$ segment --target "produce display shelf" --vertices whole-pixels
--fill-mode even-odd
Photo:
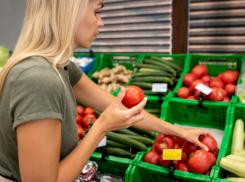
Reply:
[[[242,62],[243,64],[245,58],[243,54],[225,55],[208,55],[190,54],[190,58],[189,65],[186,66],[186,73],[190,73],[192,69],[193,68],[197,65],[204,65],[208,68],[209,72],[208,76],[214,77],[218,75],[218,74],[229,70],[242,72]],[[171,97],[177,97],[176,95],[179,88],[183,86],[183,76],[180,80],[179,84],[175,87],[173,96]],[[235,95],[231,97],[231,102],[229,102],[229,106],[230,104],[235,102],[236,95],[235,97]],[[209,101],[204,100],[203,103],[219,103],[217,102]],[[222,106],[222,104],[226,105],[228,105],[223,102],[219,102]],[[188,101],[189,103],[189,100],[179,98],[179,99]],[[239,77],[238,83],[240,82],[240,78]]]
[[[89,77],[91,77],[93,73],[94,73],[96,69],[99,65],[100,61],[100,54],[93,54],[93,56],[95,59],[92,63],[88,64],[84,69],[85,73],[88,72],[87,75]],[[90,54],[84,54],[74,53],[73,56],[76,57],[90,57]]]
[[[192,173],[176,170],[174,170],[174,178],[168,177],[169,169],[167,168],[143,162],[143,158],[146,152],[140,152],[141,155],[133,167],[130,173],[130,178],[129,182],[144,182],[148,181],[153,182],[165,181],[174,182],[180,181],[187,182],[194,182],[199,181],[203,182],[207,181],[211,181],[214,177],[216,171],[215,166],[212,167],[210,176],[199,174]],[[229,114],[230,107],[225,107],[223,112],[219,110],[215,112],[215,108],[211,108],[216,116],[218,114],[221,115],[226,115],[223,117],[217,117],[219,118],[216,122],[212,121],[209,117],[204,117],[205,115],[209,115],[209,112],[203,113],[201,115],[193,113],[194,117],[187,120],[183,120],[183,116],[179,111],[183,109],[181,105],[176,105],[171,97],[170,99],[165,101],[162,107],[163,113],[164,113],[161,118],[163,120],[169,122],[173,124],[185,125],[195,127],[195,126],[222,130],[226,133],[230,131]],[[221,149],[225,145],[226,139],[225,134],[221,143]],[[188,110],[184,111],[188,113]],[[185,107],[189,108],[186,105]]]
[[[126,67],[126,69],[130,70],[134,70],[134,64],[137,63],[139,58],[140,58],[141,54],[120,54],[106,53],[101,56],[101,57],[99,66],[98,66],[94,72],[97,72],[107,67],[107,68],[111,69],[117,65],[122,65]],[[109,92],[112,94],[116,96],[120,90],[120,88],[119,88],[114,92]],[[97,83],[97,80],[92,77],[92,75],[91,75],[90,79],[96,83]]]
[[[221,150],[217,160],[221,159],[221,158],[225,157],[231,153],[231,146],[233,131],[235,123],[235,121],[238,119],[243,119],[241,120],[245,121],[245,104],[238,103],[231,107],[231,108],[229,112],[230,117],[229,119],[230,121],[229,132],[226,133],[226,138],[225,145],[223,145],[222,150]],[[228,181],[221,178],[223,178],[227,177],[227,171],[221,168],[219,164],[217,162],[216,164],[216,171],[214,177],[214,179],[218,179],[222,179],[222,180],[222,182],[228,182]],[[245,132],[245,128],[244,126],[244,130]]]
[[[181,79],[184,75],[186,71],[186,67],[190,64],[188,64],[190,57],[189,55],[185,54],[175,54],[171,55],[165,54],[144,54],[140,56],[139,61],[142,61],[144,59],[150,59],[151,56],[159,57],[165,60],[167,60],[177,64],[179,66],[183,68],[183,71],[175,87],[176,87],[181,83],[179,83]],[[160,96],[154,96],[146,95],[146,97],[151,98],[157,98]],[[129,85],[131,80],[131,78],[128,83],[125,86]],[[167,97],[171,97],[170,96],[168,91]],[[136,69],[135,72],[136,74],[138,71],[138,69]],[[174,91],[174,88],[173,89]]]

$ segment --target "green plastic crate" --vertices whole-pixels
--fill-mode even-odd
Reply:
[[[111,69],[117,65],[122,65],[126,67],[126,69],[130,70],[134,70],[134,64],[137,63],[139,58],[140,58],[141,54],[114,54],[107,53],[103,54],[100,60],[100,64],[95,71],[96,72],[97,72],[107,67],[107,68]],[[113,92],[110,92],[114,95],[117,95],[120,90],[120,88],[118,88],[117,91]],[[97,82],[97,80],[91,77],[92,81],[94,81],[96,84]]]
[[[95,59],[94,66],[91,71],[87,74],[87,75],[90,79],[92,75],[99,66],[100,62],[100,54],[93,54],[93,56]],[[73,56],[76,57],[80,57],[81,56],[86,57],[90,57],[90,55],[88,54],[84,54],[74,53]]]
[[[181,75],[179,80],[182,80],[181,79],[181,77],[183,77],[186,71],[185,72],[186,67],[190,64],[188,64],[190,58],[191,57],[186,54],[175,54],[171,55],[165,54],[144,54],[139,58],[139,62],[140,61],[144,59],[150,59],[151,55],[152,56],[160,57],[166,60],[168,60],[174,62],[178,65],[183,68],[183,71]],[[151,98],[158,98],[158,96],[152,96],[146,95],[146,97]],[[127,82],[126,86],[130,84],[131,78],[128,83]],[[179,85],[179,81],[178,80],[178,82],[175,87],[178,85]],[[138,70],[137,68],[135,72],[138,72]],[[169,93],[168,96],[166,97],[169,97]]]
[[[219,156],[218,155],[218,160],[224,157],[225,157],[230,154],[231,150],[231,144],[233,132],[234,127],[236,119],[243,119],[244,122],[245,120],[245,104],[238,103],[231,107],[229,115],[230,115],[230,130],[226,135],[226,145],[223,147],[221,152]],[[221,179],[226,177],[227,175],[227,171],[221,168],[219,164],[217,162],[216,165],[216,170],[217,168],[215,175],[215,179],[221,178]],[[245,128],[244,126],[244,130],[245,132]],[[224,180],[222,181],[226,181],[228,180]]]
[[[225,55],[205,55],[191,54],[190,57],[189,65],[187,66],[186,73],[190,73],[193,67],[200,64],[200,65],[204,65],[208,68],[209,72],[209,76],[214,77],[218,75],[220,73],[229,70],[235,71],[236,70],[240,72],[242,71],[242,62],[243,62],[245,58],[243,54]],[[179,88],[183,86],[183,80],[184,74],[183,76],[180,81],[180,82],[175,88],[174,92],[173,97],[176,97],[176,94],[179,89]],[[233,96],[230,103],[233,103],[235,98],[234,96]],[[203,101],[205,102],[203,103],[208,102],[214,103],[215,102],[209,101]],[[221,102],[219,103],[223,103],[225,102]]]

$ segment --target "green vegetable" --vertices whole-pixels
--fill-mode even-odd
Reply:
[[[126,129],[120,129],[115,131],[113,132],[115,132],[124,134],[137,136],[141,136],[141,135],[133,131]]]
[[[152,89],[152,83],[146,82],[133,82],[131,81],[129,85],[134,85],[140,87],[142,89]]]
[[[139,77],[154,76],[162,76],[171,78],[172,76],[172,74],[167,72],[161,71],[163,72],[158,72],[144,71],[146,72],[142,72],[134,73],[132,76],[132,78]]]
[[[150,138],[155,139],[156,135],[156,133],[151,131],[144,130],[136,128],[131,126],[131,127],[128,128],[128,129],[136,132],[142,135],[145,135],[149,137]]]
[[[120,136],[126,137],[132,139],[133,139],[146,145],[153,145],[154,142],[150,139],[142,136],[136,136],[130,135],[120,134]]]
[[[121,157],[129,157],[131,156],[131,152],[128,151],[120,148],[108,147],[104,147],[105,153],[109,154],[110,155]],[[95,151],[100,153],[102,152],[101,148],[97,148]]]
[[[245,156],[236,154],[231,154],[225,157],[227,158],[239,161],[244,162],[245,162]]]
[[[145,68],[141,68],[140,67],[139,72],[162,72],[164,71],[157,69]],[[169,74],[171,74],[170,72]]]
[[[148,64],[144,64],[136,63],[135,66],[137,68],[145,68],[156,69],[169,72],[172,73],[172,69],[171,69],[168,67],[164,67]],[[174,75],[175,77],[176,75],[176,71]]]
[[[149,76],[147,77],[138,77],[132,78],[132,80],[130,81],[135,82],[144,82],[159,83],[168,83],[170,85],[174,85],[174,84],[173,80],[167,77],[155,76]]]
[[[241,119],[237,119],[235,122],[235,124],[233,132],[231,147],[231,153],[233,153],[233,151],[238,150],[243,150],[244,142],[244,124],[242,120]]]
[[[159,92],[153,92],[150,90],[146,90],[142,89],[144,93],[144,95],[157,96],[159,95]],[[167,92],[165,93],[161,93],[162,96],[167,96]],[[169,89],[168,88],[168,90],[169,90]]]
[[[175,69],[179,71],[183,71],[183,68],[182,68],[174,63],[170,61],[165,60],[159,57],[153,56],[151,56],[151,59],[161,62],[170,66]]]
[[[237,175],[241,177],[245,177],[245,163],[243,162],[238,161],[227,158],[222,158],[219,162],[220,166],[224,169]]]
[[[234,150],[236,151],[232,151],[232,154],[240,155],[245,156],[245,150]]]
[[[112,147],[124,149],[128,150],[130,147],[128,145],[122,144],[112,140],[108,140],[107,138],[106,145],[108,147]]]
[[[245,182],[245,178],[241,178],[237,177],[238,178],[234,177],[229,177],[224,179],[229,181],[236,182]]]
[[[238,95],[239,99],[240,104],[241,103],[245,103],[245,90],[241,90],[243,91],[240,91]]]

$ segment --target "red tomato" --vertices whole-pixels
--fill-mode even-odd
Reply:
[[[197,79],[196,75],[195,75],[191,73],[187,73],[183,78],[183,85],[189,87],[192,83],[194,81]]]
[[[212,80],[221,80],[222,82],[222,79],[221,78],[217,76],[217,77],[212,78]]]
[[[211,83],[209,82],[213,79],[208,75],[206,75],[204,76],[200,79],[206,82],[207,83]]]
[[[185,171],[186,172],[190,172],[190,170],[187,164],[181,163],[179,162],[177,169],[178,170]]]
[[[81,115],[77,114],[76,123],[82,125],[83,123],[83,117]]]
[[[151,151],[147,153],[146,154],[144,157],[144,162],[156,165],[160,165],[159,160],[160,154],[159,154],[155,151]]]
[[[212,87],[210,88],[215,87],[224,88],[224,84],[221,80],[217,79],[213,79],[213,81],[212,79],[209,86]]]
[[[82,115],[84,110],[84,107],[80,105],[78,105],[77,108],[77,113],[80,115]]]
[[[163,149],[174,149],[174,147],[175,145],[173,136],[161,134],[160,134],[156,137],[155,144],[156,150],[160,155],[163,151]]]
[[[93,109],[89,107],[88,107],[84,109],[83,116],[86,116],[88,114],[93,114],[94,113],[94,109]]]
[[[239,71],[234,71],[235,75],[236,73],[237,81],[239,79],[240,73]]]
[[[227,97],[224,97],[223,100],[223,102],[231,102],[231,99]]]
[[[180,149],[180,146],[179,145],[175,143],[175,145],[174,149]]]
[[[122,101],[122,104],[128,108],[131,108],[139,104],[144,98],[144,94],[141,88],[140,88],[136,86],[128,86],[126,87],[125,88],[125,96]]]
[[[208,96],[208,99],[212,101],[222,101],[224,97],[224,96],[220,89],[216,87],[214,87],[213,86],[212,91]]]
[[[191,73],[192,73],[197,76],[197,79],[201,79],[203,76],[208,75],[208,68],[206,66],[202,65],[197,65],[192,69]]]
[[[219,152],[219,148],[217,148],[214,153],[213,153],[216,158],[218,157]]]
[[[199,99],[200,93],[199,89],[198,91],[197,89],[194,93],[195,99]],[[203,93],[202,92],[203,99],[206,100],[207,96],[208,95],[206,95]]]
[[[174,137],[174,141],[176,145],[177,143],[180,147],[181,146],[185,143],[186,140],[178,137]]]
[[[209,169],[210,168],[212,164],[212,160],[211,160],[210,156],[207,151],[203,150],[197,150],[191,158],[189,159],[188,164],[189,167],[191,172],[193,172],[199,174],[206,174]]]
[[[205,175],[206,175],[210,176],[211,170],[209,169]]]
[[[235,94],[236,86],[237,85],[231,84],[227,84],[225,87],[225,89],[227,93],[227,95],[231,97],[231,96]]]
[[[161,166],[169,168],[171,163],[171,160],[163,160],[163,154],[161,154],[159,158],[159,162]],[[176,160],[174,161],[175,167],[176,168],[178,164],[178,161]]]
[[[182,147],[183,151],[187,154],[188,157],[190,157],[198,150],[198,146],[194,144],[189,142],[185,142],[183,146]]]
[[[77,124],[78,133],[78,137],[79,135],[82,139],[83,138],[85,131],[85,130],[81,125]]]
[[[81,138],[78,134],[78,143],[81,139]]]
[[[185,99],[192,100],[196,100],[194,95],[192,95],[187,98]]]
[[[212,161],[212,165],[210,166],[214,166],[216,162],[216,158],[213,153],[209,152],[207,153],[209,154]]]
[[[215,151],[217,148],[217,144],[216,140],[212,137],[207,135],[208,136],[204,136],[204,137],[200,139],[200,142],[207,146],[209,150],[210,153],[211,151],[211,153]]]
[[[221,80],[222,80],[222,74],[224,73],[220,73],[216,76]]]
[[[195,80],[191,85],[189,88],[191,94],[193,94],[194,93],[196,89],[195,88],[197,85],[201,83],[207,86],[208,86],[208,84],[202,80]]]
[[[155,144],[153,144],[151,150],[152,151],[156,151]]]
[[[219,88],[225,98],[227,95],[227,91],[222,88]]]
[[[190,96],[190,92],[188,88],[184,87],[181,87],[177,92],[177,97],[182,98],[186,98]]]
[[[83,125],[85,129],[88,129],[90,127],[89,123],[93,122],[91,121],[96,121],[97,118],[96,117],[94,114],[88,114],[84,117],[83,121]]]
[[[187,155],[186,154],[183,150],[182,148],[181,161],[180,159],[179,163],[187,163],[188,159]]]
[[[222,76],[222,81],[226,84],[230,84],[228,83],[235,84],[237,81],[237,74],[235,72],[231,71],[227,71],[223,73]]]

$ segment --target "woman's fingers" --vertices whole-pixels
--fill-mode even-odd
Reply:
[[[147,97],[145,97],[139,104],[135,106],[130,109],[125,111],[125,113],[131,116],[133,116],[141,112],[146,104],[147,102]]]
[[[114,107],[119,107],[119,106],[121,103],[125,95],[125,88],[123,87],[121,87],[121,89],[119,93],[116,98],[112,104]]]
[[[200,147],[200,148],[204,150],[209,151],[208,147],[202,143],[198,140],[196,140],[195,144]]]

